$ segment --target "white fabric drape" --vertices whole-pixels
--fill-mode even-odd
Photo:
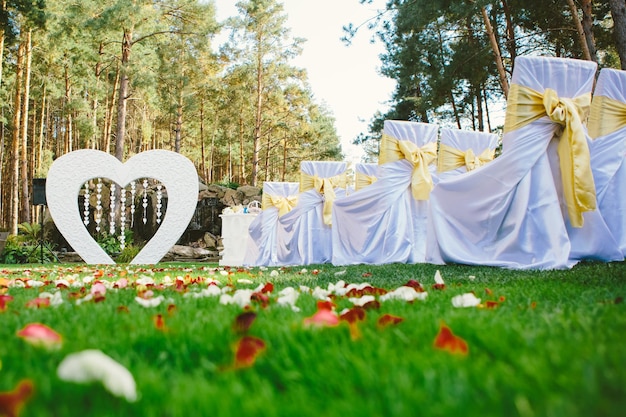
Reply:
[[[379,165],[378,173],[379,177],[376,182],[343,199],[336,201],[333,210],[333,228],[332,232],[333,250],[333,264],[337,265],[360,264],[411,263],[424,262],[428,208],[429,200],[418,200],[414,198],[411,185],[414,166],[407,158]],[[401,141],[410,141],[419,147],[436,142],[438,126],[429,124],[389,120],[384,122],[384,134]],[[431,175],[436,177],[436,167],[434,162],[427,167]]]
[[[618,243],[622,253],[626,256],[626,200],[622,194],[626,189],[626,165],[624,161],[626,154],[626,71],[605,68],[601,70],[596,84],[589,123],[589,129],[592,139],[590,143],[591,162],[596,186],[598,207]]]
[[[264,208],[262,212],[258,214],[249,227],[249,237],[244,260],[244,265],[249,266],[272,266],[277,264],[276,249],[276,233],[279,214],[279,206],[282,204],[289,211],[289,206],[295,202],[299,193],[299,182],[263,182],[263,199],[276,202]]]
[[[279,218],[277,228],[277,265],[304,265],[330,262],[332,256],[331,233],[331,225],[324,223],[324,211],[325,197],[316,188],[300,192],[296,207],[290,212]],[[300,167],[302,176],[306,175],[328,180],[345,175],[346,162],[324,161],[302,161]],[[345,196],[345,188],[334,187],[335,203]]]
[[[616,244],[598,210],[584,212],[584,226],[576,229],[570,226],[563,196],[563,189],[557,147],[562,127],[545,116],[503,135],[503,153],[492,162],[466,174],[440,180],[432,192],[428,249],[427,260],[434,263],[454,263],[497,266],[518,269],[553,269],[570,267],[583,258],[614,260],[618,257]],[[523,56],[517,58],[512,83],[541,92],[551,89],[560,97],[573,98],[590,94],[596,68],[595,63],[568,59]],[[507,112],[512,110],[508,102]]]
[[[492,133],[446,128],[442,128],[440,136],[440,146],[438,158],[438,175],[440,179],[453,176],[470,171],[488,163],[493,159],[493,152],[496,148],[498,144],[498,134]],[[457,156],[464,164],[454,169],[443,171],[441,169],[442,162],[447,158],[452,158]],[[455,155],[447,156],[444,150],[444,146],[449,147],[464,155]]]

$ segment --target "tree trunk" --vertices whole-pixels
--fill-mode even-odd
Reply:
[[[132,45],[132,29],[124,29],[122,44],[122,54],[120,70],[120,78],[117,111],[117,125],[115,141],[115,157],[122,162],[124,155],[125,131],[125,126],[127,111],[127,104],[130,81],[128,75],[128,67]]]
[[[244,135],[244,122],[243,117],[239,116],[239,151],[240,149],[239,156],[239,178],[238,183],[243,184],[246,182],[245,177],[245,158]],[[258,161],[258,156],[257,159]]]
[[[19,164],[20,136],[22,100],[22,90],[24,70],[24,58],[25,50],[24,43],[20,42],[18,49],[15,76],[15,91],[14,106],[13,129],[10,163],[11,186],[10,197],[11,200],[9,220],[9,229],[11,234],[17,234],[17,229],[19,213]]]
[[[500,84],[506,100],[508,96],[509,86],[501,55],[499,46],[495,37],[491,23],[485,7],[481,7],[481,11],[485,25],[486,32],[490,40],[491,45],[494,58],[498,72]]]
[[[72,135],[72,112],[68,110],[71,97],[71,86],[68,68],[66,65],[65,70],[65,101],[64,105],[66,114],[65,121],[64,149],[64,153],[68,153],[73,150]]]
[[[37,175],[40,175],[40,173],[42,166],[44,134],[44,130],[46,125],[45,122],[46,108],[47,104],[46,100],[47,94],[46,85],[45,83],[42,88],[41,113],[39,123],[39,130],[37,152],[37,156],[34,170]]]
[[[592,60],[590,52],[584,30],[580,18],[579,20],[578,10],[573,0],[567,0],[568,5],[570,9],[576,30],[577,31],[583,54],[583,58],[586,60]]]
[[[119,67],[116,70],[114,82],[110,97],[111,98],[107,97],[107,102],[106,107],[107,107],[103,132],[103,144],[101,148],[105,153],[110,153],[111,143],[111,139],[113,120],[116,98],[116,94],[118,90],[120,77],[120,72]]]
[[[256,100],[256,110],[253,140],[252,158],[251,179],[251,186],[257,186],[258,170],[260,148],[262,117],[262,109],[263,99],[262,95],[263,89],[263,70],[262,53],[259,49],[257,52],[257,65]]]
[[[29,189],[30,180],[29,175],[29,167],[28,160],[29,156],[28,147],[28,124],[30,85],[30,78],[32,58],[32,30],[28,30],[25,34],[26,37],[25,54],[24,79],[21,126],[20,131],[21,151],[20,155],[21,165],[20,169],[21,173],[21,221],[30,223],[31,219],[30,212],[30,202],[29,198],[30,194]]]
[[[511,72],[513,72],[514,65],[517,54],[517,44],[514,26],[513,24],[511,15],[507,0],[501,0],[502,5],[506,23],[507,39],[506,45],[509,52],[511,63]]]
[[[183,84],[181,80],[179,95],[179,101],[177,107],[177,116],[175,126],[175,146],[174,148],[175,152],[180,153],[181,149],[181,141],[183,118],[183,104],[184,99],[183,92]]]
[[[582,24],[585,36],[591,59],[595,62],[598,62],[597,53],[595,43],[595,38],[593,32],[593,21],[592,0],[582,0],[582,5],[583,17]]]
[[[4,62],[3,55],[4,48],[5,34],[4,26],[0,26],[0,83],[1,85],[3,70],[2,72]],[[1,2],[0,0],[0,12],[4,13],[6,9],[6,0],[2,0]]]
[[[615,44],[620,60],[622,70],[626,70],[626,0],[609,0],[614,25],[613,25]]]

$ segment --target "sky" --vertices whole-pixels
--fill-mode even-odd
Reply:
[[[378,56],[386,51],[380,42],[370,43],[373,33],[364,26],[360,29],[349,47],[340,39],[344,34],[342,28],[350,23],[358,25],[375,16],[378,9],[383,10],[386,0],[374,0],[371,5],[361,5],[358,0],[281,0],[288,18],[286,25],[291,31],[291,36],[305,38],[303,53],[292,61],[292,65],[304,68],[308,71],[308,78],[316,103],[325,105],[335,117],[335,124],[347,162],[358,162],[362,154],[361,148],[350,143],[362,132],[366,133],[369,122],[376,111],[386,112],[395,85],[394,81],[379,74],[381,62]],[[237,15],[236,0],[215,0],[218,21],[222,21],[228,17]]]

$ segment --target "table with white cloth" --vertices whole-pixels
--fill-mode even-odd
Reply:
[[[246,248],[249,238],[248,229],[251,223],[257,216],[257,214],[251,213],[230,213],[220,215],[222,222],[222,241],[223,249],[220,253],[221,258],[219,262],[219,266],[242,266],[244,263],[244,259],[246,252]]]

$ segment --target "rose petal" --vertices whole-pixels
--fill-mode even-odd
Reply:
[[[398,324],[404,320],[404,318],[396,316],[389,314],[385,314],[379,318],[377,323],[379,327],[385,327],[390,325],[394,325]]]
[[[9,302],[14,300],[13,296],[0,294],[0,312],[2,312],[6,310],[6,306],[8,303]]]
[[[472,293],[464,293],[464,294],[453,297],[451,301],[453,306],[458,308],[473,307],[478,306],[481,300]]]
[[[48,348],[59,348],[62,343],[62,336],[46,325],[39,323],[29,323],[22,329],[17,332],[17,336],[21,337],[27,342],[33,345]]]
[[[434,341],[434,347],[441,350],[445,350],[449,352],[454,354],[458,354],[467,355],[468,351],[468,346],[466,342],[461,338],[453,334],[450,328],[448,327],[442,322],[440,325],[440,330]]]
[[[236,369],[253,366],[256,360],[256,359],[266,348],[266,344],[262,339],[252,336],[246,335],[239,340],[236,345],[235,359],[234,368]]]
[[[0,392],[0,416],[14,417],[19,415],[28,399],[31,397],[34,390],[34,383],[30,380],[21,380],[13,390],[6,392]]]
[[[137,400],[136,384],[132,375],[126,368],[110,357],[98,350],[86,350],[66,356],[57,368],[57,374],[60,379],[67,382],[84,383],[100,382],[110,393],[116,396],[125,398],[128,402],[133,402]]]

